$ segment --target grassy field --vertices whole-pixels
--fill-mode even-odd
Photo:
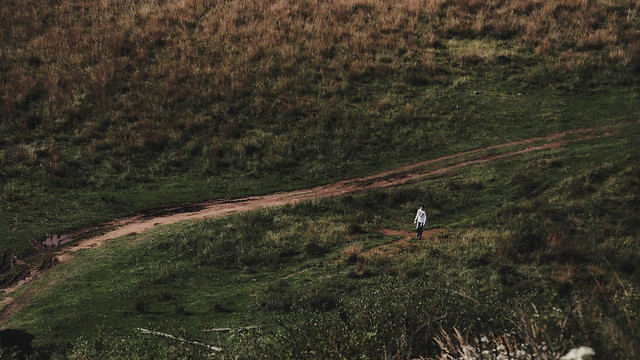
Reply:
[[[33,359],[176,359],[183,358],[312,359],[485,357],[557,358],[578,345],[592,346],[599,358],[634,359],[640,356],[639,209],[640,3],[636,0],[399,0],[392,4],[378,0],[157,1],[153,0],[0,0],[0,214],[0,250],[26,258],[35,252],[34,240],[172,204],[242,196],[303,188],[376,172],[456,152],[578,128],[633,122],[611,136],[574,142],[556,151],[543,151],[476,165],[406,186],[240,214],[224,218],[176,224],[113,240],[97,250],[83,251],[8,297],[29,299],[25,307],[1,326],[32,337]],[[418,204],[424,202],[434,238],[394,246],[410,228]],[[224,354],[138,332],[138,326],[226,348]],[[203,329],[257,325],[260,329],[214,334]],[[24,358],[25,353],[0,346],[0,358]]]
[[[466,345],[477,351],[498,349],[501,344],[514,353],[552,357],[584,344],[605,358],[634,359],[640,351],[638,255],[639,167],[638,125],[629,125],[623,132],[609,137],[581,141],[556,151],[546,151],[473,166],[449,175],[408,186],[242,214],[221,219],[174,224],[140,235],[120,238],[99,249],[81,252],[73,262],[61,265],[37,283],[31,304],[4,325],[35,335],[34,346],[44,352],[57,351],[71,358],[219,358],[194,346],[138,333],[135,329],[141,327],[225,347],[228,358],[382,358],[391,356],[437,358],[447,353],[459,356]],[[410,230],[417,203],[425,203],[429,228],[443,229],[426,241],[410,240],[406,247],[393,251],[393,243],[402,237],[382,234],[383,229]],[[241,331],[226,335],[201,332],[207,328],[259,325],[259,331]],[[371,248],[389,249],[375,253],[366,252]]]
[[[637,1],[397,1],[391,9],[382,1],[282,1],[246,2],[185,1],[178,4],[153,1],[51,1],[19,0],[0,3],[0,15],[7,20],[0,25],[0,204],[0,248],[15,248],[22,255],[32,252],[31,241],[170,203],[240,196],[308,186],[510,139],[545,134],[556,130],[636,119],[639,113],[640,25]]]

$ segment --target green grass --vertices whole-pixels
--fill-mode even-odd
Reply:
[[[0,246],[4,248],[14,247],[22,254],[30,252],[30,241],[40,239],[49,233],[62,233],[96,223],[177,202],[200,201],[214,198],[243,196],[317,185],[341,178],[353,177],[458,151],[476,148],[509,140],[543,135],[562,130],[636,120],[640,112],[637,88],[612,88],[577,94],[568,92],[530,89],[520,95],[504,95],[524,91],[513,87],[509,89],[493,89],[488,86],[491,80],[477,79],[479,86],[466,84],[453,88],[417,89],[397,97],[404,105],[392,106],[385,115],[371,112],[370,100],[340,115],[341,123],[327,128],[310,128],[302,135],[306,123],[292,124],[293,130],[282,135],[290,148],[286,166],[270,164],[269,159],[279,157],[277,147],[279,143],[265,140],[263,149],[252,158],[253,170],[231,168],[213,176],[203,173],[196,157],[184,168],[155,172],[149,169],[133,167],[123,173],[114,172],[100,166],[83,165],[74,172],[59,178],[49,176],[41,169],[24,168],[4,179],[2,228],[15,230],[1,233]],[[260,132],[274,135],[278,130],[266,122]],[[146,160],[152,165],[163,161],[155,156]],[[480,89],[480,95],[473,94],[474,89]],[[65,151],[74,152],[73,145]],[[352,127],[350,119],[357,120]]]
[[[129,3],[124,7],[53,0],[44,12],[41,4],[30,0],[20,3],[2,2],[0,14],[6,14],[0,46],[0,120],[0,249],[16,248],[20,257],[33,252],[30,241],[169,204],[249,195],[310,186],[375,172],[457,151],[568,129],[638,119],[639,111],[637,30],[640,20],[635,1],[572,3],[447,1],[416,8],[414,1],[401,1],[391,10],[381,1],[318,4],[309,0],[282,7],[272,2],[250,4],[189,1],[177,12],[173,4]]]
[[[572,346],[589,345],[600,355],[631,359],[637,354],[640,335],[637,316],[639,280],[637,267],[638,209],[638,125],[632,125],[614,136],[577,142],[557,151],[546,151],[466,168],[453,176],[428,180],[414,185],[236,215],[227,218],[177,224],[153,230],[137,239],[125,236],[96,250],[81,252],[73,262],[59,266],[37,285],[43,288],[27,307],[4,325],[36,335],[35,345],[73,341],[69,354],[98,351],[92,339],[100,332],[113,342],[113,356],[147,348],[138,342],[156,343],[161,348],[172,341],[131,334],[137,326],[167,332],[227,348],[245,358],[255,351],[268,358],[331,358],[335,356],[377,358],[384,354],[436,356],[441,350],[431,337],[457,328],[468,339],[514,332],[529,352],[546,340],[549,354],[563,354]],[[423,202],[428,214],[428,227],[445,227],[447,231],[411,250],[349,263],[342,250],[356,243],[365,249],[395,240],[377,233],[381,228],[410,229],[417,204]],[[200,331],[204,328],[261,325],[259,333],[217,337]],[[409,349],[399,340],[426,324]],[[536,338],[526,337],[526,326],[538,326]],[[307,269],[287,279],[282,277]],[[566,317],[569,325],[559,326]]]
[[[0,91],[0,249],[15,248],[21,258],[34,252],[31,241],[171,204],[303,188],[372,173],[452,153],[571,129],[636,121],[640,116],[640,53],[637,42],[640,19],[637,1],[440,1],[418,6],[414,0],[400,0],[391,8],[382,1],[146,2],[38,1],[0,2]],[[449,175],[397,188],[161,228],[146,234],[114,240],[100,249],[82,252],[35,283],[29,305],[4,325],[34,334],[37,351],[45,358],[61,353],[70,358],[200,358],[208,356],[196,348],[135,333],[134,327],[147,327],[219,345],[242,358],[404,358],[452,354],[485,335],[500,339],[511,333],[532,353],[545,341],[549,358],[583,343],[612,358],[634,358],[638,351],[638,165],[637,124],[612,137],[578,142],[558,151],[546,151],[460,169]],[[430,227],[447,227],[434,241],[399,254],[366,259],[357,252],[394,240],[379,233],[382,228],[409,229],[418,203],[426,204]],[[234,332],[220,338],[201,332],[202,328],[260,324],[259,333]]]

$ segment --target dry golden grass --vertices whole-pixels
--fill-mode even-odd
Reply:
[[[348,264],[354,264],[361,259],[361,255],[363,251],[362,246],[358,243],[353,243],[343,249],[342,252],[342,259]]]
[[[260,76],[272,74],[279,67],[282,73],[305,68],[332,73],[349,63],[349,75],[360,76],[369,71],[390,72],[409,62],[423,63],[433,70],[437,68],[431,48],[436,41],[452,36],[516,39],[511,46],[533,46],[539,54],[564,52],[559,66],[569,68],[592,56],[591,51],[605,49],[612,54],[610,61],[628,63],[640,38],[638,1],[571,0],[557,1],[516,0],[512,1],[477,1],[401,0],[391,4],[379,0],[293,1],[289,0],[224,2],[185,0],[176,2],[90,1],[66,1],[48,4],[37,1],[2,2],[0,17],[14,19],[2,25],[5,40],[1,54],[17,64],[29,58],[42,64],[33,72],[21,66],[11,66],[2,83],[2,96],[6,105],[18,104],[39,88],[47,93],[53,104],[68,108],[68,97],[85,92],[108,92],[111,83],[118,80],[132,63],[156,63],[148,77],[159,77],[165,96],[180,98],[185,92],[181,87],[193,86],[199,78],[211,78],[213,91],[224,97],[240,94]],[[399,62],[399,57],[410,58]]]
[[[294,0],[242,1],[182,0],[173,3],[150,0],[53,1],[17,0],[0,2],[1,44],[0,108],[9,128],[22,131],[12,142],[30,144],[27,116],[57,130],[62,129],[82,140],[83,152],[91,157],[101,145],[125,153],[152,152],[161,147],[182,146],[205,125],[219,133],[213,152],[243,156],[244,148],[234,149],[223,140],[238,137],[242,129],[233,104],[239,99],[252,99],[234,106],[254,108],[256,118],[277,114],[286,119],[313,112],[320,96],[322,107],[331,107],[351,83],[383,78],[402,78],[411,85],[424,85],[438,80],[451,66],[470,67],[490,65],[500,57],[516,60],[519,55],[548,57],[547,67],[563,72],[585,71],[596,66],[624,66],[640,74],[640,0],[568,0],[552,1],[530,0],[401,0],[391,3],[379,0]],[[194,120],[205,106],[211,118]],[[380,110],[394,106],[382,97],[379,104]],[[193,143],[190,151],[200,152],[204,144]],[[113,123],[96,120],[97,116],[112,119]],[[176,103],[183,108],[172,113]],[[536,72],[528,75],[535,80]]]

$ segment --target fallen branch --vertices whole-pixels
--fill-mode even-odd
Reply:
[[[173,335],[155,331],[151,331],[143,328],[136,328],[140,331],[145,334],[150,334],[152,335],[161,336],[177,340],[181,342],[199,346],[204,347],[210,350],[218,352],[222,352],[223,350],[222,348],[205,344],[200,342],[189,340],[174,336]]]
[[[228,328],[223,328],[209,329],[201,330],[204,332],[222,332],[238,330],[246,330],[259,329],[259,327],[257,326],[248,326],[244,327]]]

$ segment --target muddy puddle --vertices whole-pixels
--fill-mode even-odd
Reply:
[[[58,247],[59,245],[63,245],[70,242],[74,240],[74,235],[72,234],[68,234],[62,235],[54,234],[46,237],[41,243],[43,245],[47,247]]]

